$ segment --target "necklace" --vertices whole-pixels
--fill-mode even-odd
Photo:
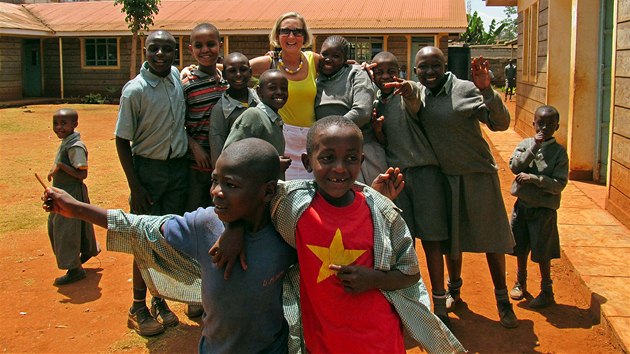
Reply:
[[[289,69],[284,63],[281,56],[278,59],[278,63],[281,68],[286,72],[292,75],[298,73],[301,69],[303,65],[302,55],[300,53],[300,62],[298,67],[294,70]]]

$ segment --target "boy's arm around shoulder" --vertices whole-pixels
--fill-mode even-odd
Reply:
[[[230,131],[227,121],[227,117],[224,117],[222,99],[220,99],[214,106],[211,112],[211,116],[209,124],[208,138],[210,147],[210,154],[212,166],[215,166],[219,156],[223,149],[224,144]]]

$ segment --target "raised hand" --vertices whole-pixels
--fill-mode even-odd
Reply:
[[[404,80],[394,76],[393,79],[395,81],[384,83],[383,86],[385,88],[395,88],[394,94],[400,95],[405,98],[411,97],[413,90],[412,85],[410,81]]]
[[[481,56],[478,58],[474,58],[471,63],[472,80],[475,85],[479,90],[483,90],[491,87],[491,79],[489,73],[489,62]]]

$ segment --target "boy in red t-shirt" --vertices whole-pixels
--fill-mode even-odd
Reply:
[[[298,335],[300,308],[303,328],[303,344],[309,353],[327,353],[334,352],[355,353],[376,352],[405,353],[403,333],[410,334],[411,343],[422,346],[429,352],[457,352],[465,350],[441,321],[431,313],[429,297],[421,277],[412,239],[404,221],[392,202],[369,187],[355,182],[363,159],[363,139],[360,129],[349,119],[339,116],[330,116],[317,121],[308,131],[306,151],[301,158],[307,171],[314,173],[314,181],[297,180],[280,183],[278,193],[272,202],[272,220],[278,231],[289,244],[297,249],[299,265],[299,286],[297,280],[297,270],[290,272],[284,293],[285,315],[293,327],[291,332]]]

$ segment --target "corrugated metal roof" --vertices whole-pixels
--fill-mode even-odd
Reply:
[[[303,15],[314,32],[335,31],[344,33],[373,31],[377,33],[398,32],[412,33],[433,32],[463,32],[467,26],[464,0],[266,0],[162,0],[159,13],[154,20],[155,24],[152,29],[165,29],[176,32],[188,32],[197,24],[203,22],[211,22],[224,33],[253,32],[268,33],[276,18],[283,13],[290,11],[297,11]],[[120,6],[114,6],[112,1],[33,4],[23,6],[59,35],[67,34],[129,32]]]
[[[44,25],[38,18],[34,16],[23,6],[4,3],[0,3],[0,28],[8,30],[23,31],[37,31],[52,32],[52,30]]]

